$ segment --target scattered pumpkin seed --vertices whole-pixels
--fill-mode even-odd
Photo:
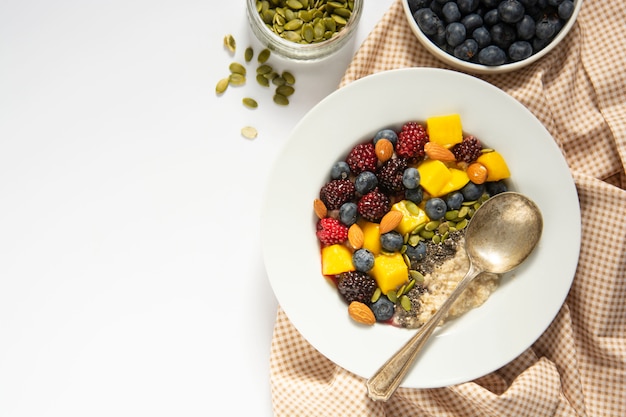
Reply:
[[[257,74],[256,77],[257,82],[262,86],[267,87],[269,87],[270,83],[270,81],[262,74]]]
[[[246,97],[242,99],[242,103],[247,107],[253,109],[258,107],[258,105],[257,101],[251,98],[247,97]]]
[[[271,54],[270,50],[266,48],[267,49],[263,49],[259,54],[257,58],[258,63],[260,64],[264,64],[269,58]]]
[[[224,37],[223,43],[224,41],[224,46],[233,54],[236,50],[236,42],[234,37],[230,34],[229,34]]]
[[[388,291],[386,295],[387,297],[391,302],[395,304],[398,300],[397,294],[396,291],[391,290],[389,291]]]
[[[241,129],[241,135],[248,139],[253,139],[257,137],[258,133],[256,128],[250,126],[246,126]]]
[[[291,96],[295,91],[293,87],[288,85],[281,85],[276,88],[276,93],[280,94],[286,97]]]
[[[281,86],[286,84],[286,82],[282,76],[278,76],[272,79],[272,83],[277,86]]]
[[[229,65],[229,70],[234,74],[240,74],[244,76],[246,75],[246,71],[247,72],[245,67],[239,63],[235,62],[234,62]]]
[[[245,84],[246,79],[244,75],[237,73],[231,73],[229,77],[229,81],[230,85],[236,86],[240,86]]]
[[[273,70],[273,69],[270,65],[264,64],[262,65],[260,65],[256,70],[257,74],[267,74],[272,72]]]
[[[294,85],[296,81],[296,80],[292,73],[288,71],[284,71],[281,76],[285,81],[286,83],[290,85]]]
[[[253,59],[254,53],[253,48],[251,47],[247,47],[244,54],[244,58],[247,63],[251,61]]]
[[[229,78],[224,78],[220,80],[219,80],[216,86],[215,90],[217,94],[222,94],[226,91],[229,84]]]
[[[415,285],[416,281],[415,279],[411,279],[408,284],[407,284],[405,289],[405,293],[408,293]]]
[[[275,94],[273,97],[273,100],[276,104],[285,106],[289,104],[289,102],[288,98],[283,95],[279,94]]]

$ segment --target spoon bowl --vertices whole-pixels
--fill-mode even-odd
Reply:
[[[367,382],[368,394],[373,400],[387,401],[398,387],[420,351],[449,310],[457,298],[480,273],[485,272],[500,274],[511,271],[527,259],[539,241],[543,228],[543,220],[540,210],[534,202],[524,195],[514,192],[505,192],[491,197],[477,210],[468,225],[465,234],[465,247],[470,263],[469,271],[438,310],[397,353],[392,356]]]

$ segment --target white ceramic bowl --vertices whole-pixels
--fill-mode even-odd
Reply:
[[[467,61],[457,58],[453,55],[443,50],[423,33],[416,22],[409,4],[409,0],[402,0],[402,2],[406,17],[411,28],[420,43],[437,58],[456,69],[478,74],[492,74],[509,72],[523,68],[535,62],[551,52],[567,35],[575,23],[582,6],[582,0],[574,0],[574,8],[573,13],[558,33],[549,44],[529,57],[523,60],[504,64],[496,66],[489,66]]]
[[[328,181],[332,164],[345,157],[354,145],[369,139],[381,128],[398,127],[406,121],[424,121],[430,116],[454,113],[460,114],[464,129],[504,155],[511,172],[510,188],[526,195],[538,204],[544,218],[544,231],[538,247],[523,265],[503,278],[499,287],[484,304],[438,329],[403,383],[404,387],[424,388],[444,386],[468,381],[494,371],[519,355],[535,341],[553,320],[568,293],[576,268],[580,243],[580,213],[576,189],[566,162],[552,137],[536,118],[520,103],[494,86],[475,77],[456,71],[428,68],[412,68],[378,73],[358,80],[332,93],[307,113],[294,129],[272,168],[264,195],[261,225],[263,255],[268,278],[279,303],[298,331],[321,353],[344,368],[364,378],[369,377],[415,332],[380,323],[370,327],[359,325],[349,318],[346,304],[321,272],[320,248],[315,233],[317,226],[312,204],[324,183]]]

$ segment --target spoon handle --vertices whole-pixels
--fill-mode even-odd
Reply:
[[[369,397],[375,401],[381,400],[386,402],[399,386],[411,366],[417,355],[428,340],[435,329],[441,321],[446,315],[453,303],[475,277],[482,272],[470,263],[470,267],[465,276],[435,314],[419,329],[415,335],[384,364],[375,373],[366,383]]]

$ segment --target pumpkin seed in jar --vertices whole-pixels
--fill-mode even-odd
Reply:
[[[247,97],[246,97],[242,99],[242,103],[247,107],[253,109],[258,107],[258,105],[257,101],[251,98]]]
[[[266,48],[267,49],[263,49],[259,54],[257,58],[258,63],[260,64],[264,64],[269,58],[271,54],[270,50]]]
[[[296,0],[287,0],[286,3],[286,4],[290,9],[295,10],[299,10],[304,8],[304,6],[300,1]]]
[[[297,18],[292,20],[288,22],[283,25],[284,30],[289,31],[296,31],[302,27],[303,23],[302,19]]]

